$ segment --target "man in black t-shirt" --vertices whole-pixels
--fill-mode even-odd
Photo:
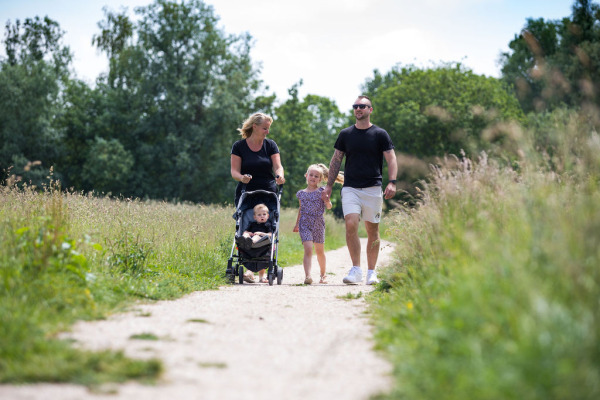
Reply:
[[[358,231],[361,215],[364,220],[367,233],[367,284],[377,284],[378,280],[375,270],[380,246],[379,225],[382,209],[383,196],[388,200],[396,194],[397,163],[393,144],[389,135],[386,131],[370,122],[370,116],[373,111],[371,100],[366,96],[359,96],[353,105],[356,124],[341,131],[334,146],[335,150],[330,163],[328,183],[322,195],[324,201],[329,199],[333,185],[340,169],[343,158],[346,157],[344,173],[344,185],[342,189],[342,204],[346,228],[346,240],[353,265],[343,282],[349,284],[359,284],[362,280],[362,270],[360,264],[361,246]],[[384,157],[388,166],[388,182],[382,194],[382,174]]]

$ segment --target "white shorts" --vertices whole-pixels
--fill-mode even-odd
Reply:
[[[383,193],[380,186],[373,186],[375,187],[361,188],[343,187],[341,192],[342,206],[344,216],[351,214],[357,214],[362,215],[363,220],[373,223],[379,223],[381,217],[383,198]]]

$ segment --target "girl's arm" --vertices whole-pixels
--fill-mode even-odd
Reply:
[[[296,223],[293,229],[293,232],[299,232],[299,226],[300,212],[300,208],[299,206],[298,213]],[[300,204],[300,199],[299,202]]]
[[[322,200],[325,206],[328,210],[332,208],[332,204],[330,200],[330,197],[328,196],[324,199],[323,200],[323,196],[321,196],[321,200]],[[323,188],[323,191],[322,194],[325,190],[325,188]]]

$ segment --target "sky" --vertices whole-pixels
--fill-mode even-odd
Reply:
[[[288,89],[302,80],[298,95],[315,94],[333,99],[342,111],[347,111],[375,69],[385,74],[395,65],[415,65],[422,68],[434,66],[444,62],[459,62],[478,74],[496,77],[500,76],[499,58],[501,53],[509,51],[508,44],[523,28],[528,18],[555,20],[570,16],[573,1],[566,0],[295,0],[204,0],[220,19],[220,27],[228,34],[237,35],[248,32],[253,38],[252,61],[261,69],[260,77],[269,88],[265,94],[274,92],[281,103],[289,98]],[[74,56],[73,67],[78,78],[93,85],[96,78],[108,68],[107,58],[91,45],[93,35],[99,33],[98,22],[104,19],[103,7],[119,12],[125,6],[132,17],[136,7],[151,4],[151,0],[0,0],[0,19],[3,28],[8,20],[47,16],[58,22],[65,34],[63,43],[69,46]],[[0,55],[4,56],[4,43]]]

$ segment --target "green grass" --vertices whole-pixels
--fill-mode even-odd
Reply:
[[[226,363],[218,362],[202,362],[198,363],[198,366],[202,368],[209,368],[222,369],[227,368],[227,364]]]
[[[112,313],[128,309],[136,302],[177,298],[192,291],[214,289],[226,283],[224,275],[234,235],[233,208],[122,199],[118,200],[62,191],[54,183],[41,191],[30,188],[19,189],[13,186],[0,186],[0,383],[51,382],[73,382],[95,387],[106,382],[120,382],[131,379],[153,381],[163,369],[159,360],[138,361],[126,358],[122,353],[107,351],[93,353],[74,349],[71,342],[57,339],[57,334],[68,329],[75,321],[101,319]],[[281,221],[282,230],[279,259],[283,266],[301,264],[303,249],[297,233],[292,232],[298,210],[283,210]],[[344,238],[343,225],[328,215],[328,248],[340,247]],[[196,318],[190,322],[207,322]]]
[[[577,132],[562,131],[565,136],[572,135],[570,151],[555,151],[551,163],[540,162],[533,152],[515,168],[503,166],[484,157],[475,162],[465,159],[440,167],[423,193],[419,208],[399,211],[389,229],[398,242],[397,262],[379,275],[383,280],[379,294],[370,297],[378,347],[394,364],[395,389],[382,399],[594,399],[600,397],[600,183],[600,153],[598,135],[581,123]]]
[[[363,293],[361,292],[359,292],[355,294],[351,292],[349,292],[345,295],[341,295],[337,296],[336,297],[343,300],[354,300],[363,297]]]
[[[158,341],[159,339],[159,337],[154,334],[146,332],[145,333],[135,334],[130,336],[130,339],[135,340],[141,340]]]
[[[205,319],[200,318],[197,318],[193,319],[188,319],[187,322],[198,323],[208,323],[210,322]]]
[[[60,340],[55,337],[77,320],[99,319],[141,300],[171,299],[196,290],[215,289],[224,282],[227,252],[233,224],[229,222],[232,211],[226,208],[100,198],[73,193],[63,193],[54,186],[41,191],[2,186],[0,192],[0,338],[0,382],[72,382],[95,385],[108,381],[122,381],[130,379],[153,380],[161,374],[162,366],[158,360],[141,361],[128,359],[119,352],[108,351],[93,353],[74,349],[69,341]]]

